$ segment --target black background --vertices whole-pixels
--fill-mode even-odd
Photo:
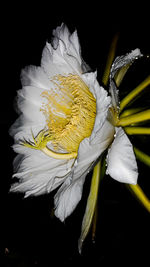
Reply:
[[[140,262],[145,267],[148,259],[149,235],[149,214],[135,199],[125,186],[106,176],[102,182],[99,197],[99,211],[96,240],[93,245],[90,233],[84,245],[82,255],[78,255],[77,244],[80,233],[80,229],[89,190],[91,174],[87,177],[81,201],[73,214],[62,224],[57,218],[52,217],[53,199],[54,192],[49,195],[33,198],[23,199],[22,194],[8,194],[13,171],[12,164],[14,154],[11,148],[13,142],[8,133],[9,128],[17,117],[14,108],[14,99],[17,90],[21,88],[20,79],[20,72],[23,67],[30,64],[39,65],[42,51],[46,41],[51,39],[52,30],[63,22],[69,27],[70,31],[77,29],[82,49],[82,56],[92,69],[98,71],[98,79],[101,81],[109,47],[114,34],[119,33],[119,40],[117,50],[117,56],[139,47],[144,54],[150,54],[149,21],[147,13],[148,5],[133,6],[124,2],[118,4],[102,3],[97,4],[89,2],[85,4],[75,2],[53,3],[49,1],[49,3],[35,3],[32,7],[30,3],[23,3],[2,8],[1,35],[1,98],[0,113],[1,137],[0,141],[1,149],[1,177],[0,184],[1,200],[0,204],[1,218],[1,235],[0,240],[1,266],[50,266],[60,264],[64,266],[73,266],[79,264],[87,264],[95,266],[104,266],[108,264],[124,265],[129,263],[136,264]],[[143,67],[139,66],[133,82],[132,71],[128,74],[130,85],[136,86],[148,73],[148,59],[141,63]],[[145,192],[149,195],[149,168],[138,162],[140,174],[139,183]],[[132,141],[148,153],[150,141],[147,137],[142,138],[138,137]],[[142,99],[149,106],[148,94]],[[123,84],[127,91],[127,81]]]

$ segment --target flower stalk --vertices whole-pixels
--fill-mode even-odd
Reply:
[[[79,252],[81,253],[83,243],[89,231],[93,218],[96,206],[98,193],[99,186],[100,180],[101,159],[94,168],[92,178],[90,192],[88,198],[85,212],[82,224],[81,232],[81,236],[80,236],[78,244]],[[95,220],[95,226],[94,226],[96,229],[96,222]]]
[[[120,118],[127,117],[127,116],[135,114],[144,110],[144,108],[129,108],[131,109],[127,109],[122,112],[121,113],[119,116]]]
[[[150,211],[150,202],[148,198],[146,196],[141,188],[137,183],[137,185],[133,185],[131,184],[127,186],[131,190],[134,195],[138,200],[146,209],[149,213]]]
[[[145,164],[150,167],[150,156],[140,150],[135,147],[134,148],[134,152],[136,156],[139,160]]]
[[[150,75],[142,82],[133,90],[121,101],[120,106],[120,113],[132,100],[139,94],[149,85],[150,85]]]
[[[149,135],[150,133],[150,128],[146,127],[125,127],[124,129],[127,134],[132,135]]]
[[[131,125],[136,123],[140,123],[145,121],[150,120],[150,109],[146,110],[132,115],[126,117],[120,118],[116,126],[119,126],[117,127],[121,126],[123,127]]]
[[[111,44],[107,59],[106,65],[103,75],[102,81],[105,86],[107,85],[109,78],[111,66],[115,56],[116,50],[118,39],[119,35],[118,37],[118,34],[116,34],[113,39]]]

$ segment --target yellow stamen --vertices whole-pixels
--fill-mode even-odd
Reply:
[[[52,144],[56,150],[62,149],[70,153],[74,152],[77,153],[80,142],[85,138],[90,136],[93,129],[95,120],[96,112],[96,101],[93,95],[85,83],[81,79],[78,75],[70,74],[66,76],[59,75],[55,76],[52,81],[56,87],[55,88],[55,93],[49,91],[45,91],[41,94],[46,100],[46,104],[43,104],[42,110],[46,118],[49,135],[51,136]]]
[[[25,140],[20,143],[25,146],[31,148],[40,150],[49,156],[58,159],[67,159],[76,158],[78,149],[81,141],[85,138],[90,136],[92,132],[94,126],[96,114],[96,100],[83,80],[77,75],[70,74],[66,76],[56,75],[51,81],[56,87],[49,90],[43,91],[42,96],[44,100],[42,105],[41,110],[45,115],[47,124],[44,129],[39,132],[35,138],[31,130],[31,132],[33,141],[29,141]],[[52,146],[52,150],[46,146],[49,141]],[[65,151],[61,154],[60,151]]]

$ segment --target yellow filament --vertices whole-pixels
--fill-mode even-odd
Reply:
[[[39,132],[35,138],[31,130],[32,140],[27,141],[27,140],[22,141],[22,145],[31,148],[40,150],[49,156],[58,159],[67,159],[76,158],[79,145],[81,141],[85,138],[90,136],[92,132],[94,126],[96,114],[96,100],[83,80],[77,75],[70,74],[66,76],[57,75],[51,80],[54,84],[55,88],[48,90],[43,91],[42,96],[44,100],[42,105],[41,110],[46,117],[47,127]],[[46,144],[50,142],[54,150],[49,149]],[[63,150],[66,153],[58,153]]]

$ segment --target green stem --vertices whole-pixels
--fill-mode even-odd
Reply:
[[[92,222],[92,238],[93,244],[95,242],[96,230],[97,225],[98,213],[98,200],[95,207],[95,209]]]
[[[150,128],[146,127],[125,127],[124,129],[127,134],[132,135],[150,135]]]
[[[134,146],[134,151],[137,158],[142,162],[150,167],[150,156],[141,151],[135,147]]]
[[[150,201],[144,193],[140,186],[137,184],[138,185],[133,185],[129,184],[131,185],[127,185],[127,187],[130,191],[131,189],[131,191],[141,204],[145,207],[148,212],[150,212]]]
[[[150,83],[150,75],[141,83],[133,90],[121,101],[120,106],[120,112],[124,109],[126,105],[134,99],[137,95],[143,91],[143,89],[145,89]]]
[[[88,198],[85,212],[82,223],[81,232],[81,234],[78,243],[79,252],[81,253],[83,243],[89,231],[93,218],[97,201],[98,192],[100,179],[101,161],[101,159],[94,168],[93,173],[91,184],[90,192]]]
[[[114,59],[117,45],[118,38],[118,34],[116,34],[113,39],[111,44],[107,59],[106,65],[103,75],[102,81],[105,86],[107,85],[109,78],[111,66]]]
[[[136,113],[140,112],[144,110],[144,108],[130,108],[132,109],[128,109],[122,112],[119,117],[121,118],[126,117],[130,115],[132,115]]]
[[[118,121],[116,126],[120,126],[124,127],[125,126],[129,126],[136,123],[142,122],[148,120],[150,120],[150,109],[149,108],[148,110],[141,112],[125,117],[119,119],[119,121]]]

